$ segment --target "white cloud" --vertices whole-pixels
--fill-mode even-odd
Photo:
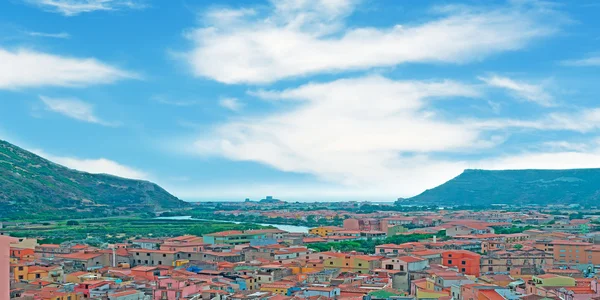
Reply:
[[[430,181],[439,182],[455,169],[448,167],[452,162],[439,164],[440,168],[423,165],[428,159],[425,153],[435,151],[456,151],[460,149],[490,146],[488,141],[480,137],[478,131],[465,125],[433,119],[430,114],[422,110],[426,101],[452,96],[465,97],[478,97],[478,92],[471,87],[450,81],[428,82],[394,81],[378,76],[339,80],[320,84],[315,83],[284,91],[258,91],[256,95],[269,95],[269,99],[298,102],[291,111],[231,121],[216,128],[210,135],[203,137],[194,143],[196,152],[205,155],[221,155],[234,160],[254,161],[269,165],[283,171],[309,173],[328,181],[356,187],[378,186],[392,182],[409,182],[412,172],[425,175]],[[417,185],[411,187],[407,184],[406,189],[424,187]]]
[[[68,16],[75,16],[82,13],[87,13],[97,11],[111,11],[125,9],[141,9],[147,7],[142,1],[134,0],[24,0],[47,11],[59,13]]]
[[[30,151],[53,162],[67,167],[73,169],[94,174],[108,174],[125,178],[146,180],[150,177],[146,172],[133,168],[105,158],[91,159],[84,159],[73,157],[67,157],[51,155],[41,150],[32,150]]]
[[[104,121],[95,115],[94,109],[93,105],[90,104],[75,98],[53,98],[45,96],[40,96],[41,101],[43,102],[48,110],[55,112],[80,121],[108,126],[117,126],[117,123]]]
[[[377,198],[386,197],[411,196],[443,183],[468,168],[499,169],[513,168],[517,169],[538,168],[544,169],[593,167],[600,166],[600,152],[594,152],[597,147],[578,145],[572,142],[538,143],[539,148],[524,147],[524,151],[498,156],[497,149],[515,129],[592,132],[600,128],[600,109],[586,109],[572,112],[552,113],[533,120],[496,119],[488,120],[466,119],[446,119],[444,113],[436,114],[434,103],[441,101],[480,101],[480,91],[473,86],[451,81],[394,81],[377,75],[322,83],[311,83],[287,90],[257,90],[248,94],[271,101],[274,106],[284,108],[263,115],[241,116],[215,127],[212,131],[196,139],[191,150],[202,156],[222,156],[232,160],[257,162],[287,172],[310,174],[330,185],[332,193],[328,194],[317,188],[313,193],[336,197],[347,195],[372,195]],[[254,195],[269,191],[278,195],[288,195],[286,191],[303,189],[299,187],[276,184],[255,190]],[[177,194],[187,198],[201,198],[211,193],[210,189],[202,193],[192,188],[176,187]],[[478,158],[451,158],[447,155],[465,154],[469,152],[478,153]]]
[[[155,95],[150,98],[150,99],[159,103],[169,105],[183,107],[198,105],[200,103],[197,101],[189,100],[175,100],[170,98],[170,97],[163,95]]]
[[[194,42],[195,48],[184,56],[197,76],[208,77],[224,83],[267,83],[286,78],[326,72],[333,72],[391,66],[404,63],[463,63],[479,60],[494,53],[521,49],[533,40],[553,33],[557,22],[544,22],[545,14],[553,14],[547,9],[538,9],[534,6],[519,5],[486,9],[462,6],[448,7],[438,10],[439,18],[419,24],[397,25],[387,28],[360,27],[351,29],[344,24],[344,19],[353,12],[358,1],[343,0],[327,1],[286,0],[274,2],[269,12],[265,15],[252,9],[208,11],[202,18],[207,24],[188,33],[188,38]]]
[[[470,126],[484,130],[496,130],[510,128],[525,128],[541,130],[551,130],[574,131],[584,133],[588,133],[600,129],[600,108],[585,108],[572,112],[556,112],[550,113],[543,117],[531,120],[507,119],[496,119],[478,120],[472,119],[464,121],[470,124]]]
[[[10,51],[0,48],[0,89],[17,89],[31,87],[51,86],[74,87],[81,87],[96,84],[103,84],[112,83],[119,80],[125,79],[140,78],[135,74],[106,64],[92,58],[81,59],[77,58],[65,57],[28,50],[24,50]]]
[[[29,31],[31,32],[26,32],[28,35],[36,37],[46,37],[51,38],[68,39],[71,37],[69,33],[64,32],[56,33],[51,33],[37,32]]]
[[[563,61],[562,64],[568,66],[582,67],[591,66],[600,66],[600,55],[595,55],[580,59]]]
[[[223,98],[219,100],[219,105],[225,108],[236,112],[243,108],[244,104],[240,102],[237,98],[227,97],[229,98]]]
[[[555,105],[553,97],[548,93],[543,85],[536,85],[514,80],[510,78],[493,75],[489,77],[480,77],[479,79],[483,81],[490,86],[509,90],[516,98],[533,102],[543,106],[549,107]]]

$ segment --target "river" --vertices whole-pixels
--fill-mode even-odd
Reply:
[[[254,223],[263,226],[271,226],[281,230],[293,233],[308,233],[309,227],[304,226],[286,225],[278,224],[258,223]],[[219,222],[239,224],[244,223],[249,223],[247,222],[230,221],[224,220],[198,219],[194,218],[190,216],[177,216],[173,217],[160,217],[156,219],[173,220],[191,220],[206,221]]]

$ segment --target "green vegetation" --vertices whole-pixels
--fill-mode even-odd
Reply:
[[[368,253],[374,253],[376,246],[384,244],[399,244],[411,242],[417,242],[422,240],[431,239],[435,234],[409,234],[407,235],[399,235],[393,236],[380,240],[375,240],[345,241],[341,242],[317,243],[308,245],[308,247],[320,252],[332,250],[331,249],[345,252],[354,251]],[[438,233],[437,236],[443,233]]]
[[[496,226],[491,226],[494,230],[495,234],[508,234],[521,233],[527,230],[529,230],[535,228],[534,226],[529,225],[521,227],[517,226],[513,226],[509,228],[507,228]]]
[[[130,238],[170,237],[188,234],[200,236],[209,233],[230,230],[242,230],[271,228],[254,224],[240,224],[185,220],[170,220],[123,218],[107,218],[105,219],[100,219],[78,220],[79,225],[67,225],[67,222],[59,222],[47,225],[35,224],[26,228],[7,228],[2,231],[7,232],[12,236],[19,237],[35,237],[43,240],[48,243],[58,243],[71,240],[78,241],[93,241],[89,244],[122,242]]]
[[[95,217],[112,216],[149,215],[159,211],[186,208],[189,204],[176,198],[157,185],[146,181],[126,179],[104,174],[91,174],[77,171],[58,165],[20,148],[4,141],[0,140],[0,220],[60,220]]]
[[[523,248],[523,245],[519,244],[515,244],[514,246],[513,244],[513,248],[519,250]]]
[[[511,170],[499,171],[477,170],[465,170],[462,174],[447,182],[435,188],[428,190],[423,193],[407,200],[413,203],[431,203],[451,205],[472,204],[484,205],[495,204],[565,204],[597,205],[600,198],[600,186],[596,183],[600,182],[600,169],[574,169],[570,170]]]

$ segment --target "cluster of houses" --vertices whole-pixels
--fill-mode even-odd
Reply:
[[[38,244],[36,239],[13,238],[9,254],[11,299],[51,300],[105,299],[111,300],[230,299],[278,300],[283,299],[575,299],[600,299],[599,279],[596,272],[600,267],[600,238],[590,220],[555,220],[548,225],[512,234],[497,234],[494,229],[512,227],[518,218],[517,224],[529,224],[521,214],[509,215],[499,212],[472,212],[462,215],[454,211],[451,215],[433,214],[385,216],[376,219],[371,215],[346,219],[340,227],[329,226],[312,228],[306,233],[292,233],[277,229],[217,232],[200,237],[191,235],[157,238],[140,238],[102,247],[67,242],[60,244]],[[319,252],[310,247],[316,243],[346,241],[375,240],[378,244],[371,253],[329,251]],[[422,240],[400,244],[386,243],[382,239],[392,235],[406,235],[416,233],[428,233],[437,235]],[[582,223],[589,227],[582,231]],[[538,220],[546,216],[535,215]],[[437,236],[441,230],[445,236]]]

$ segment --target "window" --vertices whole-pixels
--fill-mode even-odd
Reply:
[[[23,271],[24,270],[23,266],[19,266],[18,269],[19,271]]]
[[[191,256],[190,252],[189,254],[188,252],[188,258],[192,257]]]
[[[136,261],[141,264],[141,260]]]
[[[172,288],[172,283],[167,283],[167,288]]]
[[[402,265],[400,265],[400,271],[404,271],[404,266]]]
[[[452,260],[448,260],[447,263],[448,264],[452,264]]]
[[[489,265],[490,264],[493,264],[493,261],[492,260],[488,260]]]
[[[161,255],[164,257],[166,257],[166,254]]]
[[[148,264],[149,261],[147,260],[145,260],[145,264]]]
[[[141,254],[138,252],[136,252],[136,256],[139,256]]]
[[[40,274],[36,274],[35,277],[37,279],[41,278],[41,275]]]
[[[488,267],[488,271],[493,271],[493,267]]]
[[[330,265],[333,265],[333,262],[330,262]]]
[[[461,272],[465,273],[467,271],[465,270],[467,269],[463,268],[462,267]]]
[[[19,275],[18,278],[19,280],[23,280],[23,278],[24,280],[23,275]]]
[[[150,253],[146,253],[146,256],[150,256]]]
[[[162,265],[162,261],[158,261],[158,265]]]
[[[466,265],[466,261],[461,261],[462,266],[463,265]]]
[[[452,257],[452,254],[449,254],[448,257]]]

